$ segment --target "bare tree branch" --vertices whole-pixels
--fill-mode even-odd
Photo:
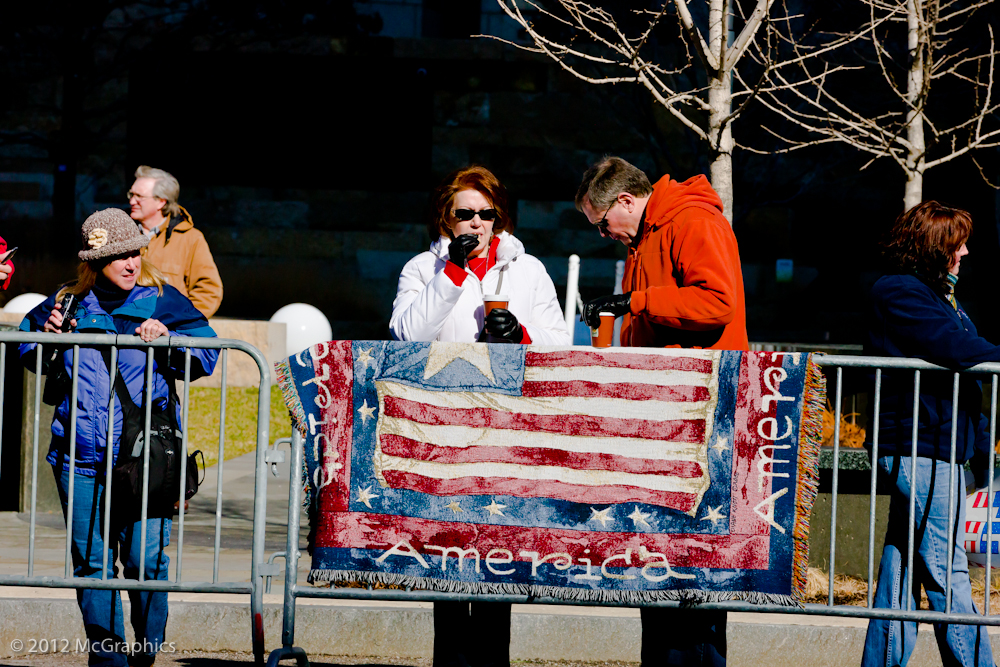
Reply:
[[[726,55],[724,69],[729,70],[735,69],[737,63],[753,41],[762,22],[768,14],[774,0],[759,0],[753,12],[746,22],[744,28]]]
[[[879,159],[891,158],[907,176],[906,206],[919,202],[924,172],[979,150],[1000,144],[1000,108],[994,92],[998,51],[991,26],[987,22],[988,47],[981,46],[975,32],[983,27],[974,20],[975,12],[990,3],[982,0],[966,4],[952,0],[856,0],[854,7],[863,8],[869,19],[853,41],[835,33],[822,33],[798,20],[773,24],[772,29],[781,33],[780,44],[794,56],[766,70],[771,82],[759,88],[757,98],[782,121],[800,129],[802,137],[780,136],[789,151],[832,140],[846,144]],[[800,55],[821,52],[827,53],[823,59],[796,58]],[[858,95],[860,85],[874,92]],[[969,112],[956,114],[956,108],[967,108]]]
[[[706,70],[719,70],[719,60],[711,51],[702,34],[695,25],[691,14],[689,10],[687,0],[672,0],[675,6],[683,28],[688,37],[691,44]]]

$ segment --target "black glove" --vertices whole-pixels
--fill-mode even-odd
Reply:
[[[476,234],[463,234],[453,239],[449,246],[449,259],[458,266],[464,269],[466,266],[468,255],[479,243],[480,239]]]
[[[600,324],[600,312],[608,312],[612,313],[617,317],[630,312],[631,292],[626,293],[611,295],[596,298],[588,302],[584,305],[582,317],[584,321],[592,328],[597,328]]]
[[[485,327],[489,334],[497,338],[501,338],[516,344],[520,343],[523,339],[523,330],[516,317],[508,310],[500,308],[493,308],[487,316],[485,320]]]

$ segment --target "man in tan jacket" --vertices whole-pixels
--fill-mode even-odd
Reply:
[[[162,272],[170,284],[188,297],[198,310],[208,318],[215,314],[221,304],[223,293],[221,277],[203,234],[194,228],[190,214],[177,203],[179,196],[179,182],[166,171],[142,165],[135,172],[136,180],[128,194],[132,218],[140,224],[143,232],[152,239],[142,255]]]

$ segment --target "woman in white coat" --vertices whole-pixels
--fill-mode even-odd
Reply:
[[[485,331],[494,341],[546,345],[571,345],[553,283],[541,262],[525,252],[522,244],[506,230],[510,225],[506,192],[497,178],[483,166],[470,166],[449,174],[433,193],[428,229],[432,242],[429,250],[411,259],[401,272],[389,327],[394,340],[472,342],[482,340]],[[510,605],[502,603],[474,603],[438,602],[434,603],[434,667],[509,666]],[[500,294],[509,296],[508,309],[495,308],[484,318],[483,295]]]
[[[492,337],[515,343],[549,345],[570,345],[571,341],[552,282],[541,261],[525,253],[522,243],[506,231],[510,224],[505,190],[493,174],[483,167],[472,166],[451,173],[434,192],[428,229],[433,241],[429,249],[410,260],[401,271],[390,323],[390,331],[395,340],[473,342],[479,339],[485,325]],[[510,297],[508,309],[493,309],[488,322],[484,322],[483,298],[484,294],[504,294]]]

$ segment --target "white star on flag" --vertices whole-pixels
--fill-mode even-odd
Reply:
[[[610,522],[614,522],[614,519],[608,514],[612,511],[613,507],[609,507],[599,511],[592,507],[591,506],[592,514],[588,521],[599,521],[604,527]]]
[[[365,425],[368,418],[374,419],[374,413],[377,408],[374,406],[369,407],[367,404],[367,399],[365,399],[362,406],[358,408],[357,412],[360,414],[363,425]]]
[[[635,527],[637,528],[641,525],[648,528],[652,526],[645,520],[653,514],[650,513],[644,513],[639,510],[638,506],[635,506],[634,511],[627,517],[633,521]]]
[[[729,449],[728,444],[727,438],[720,436],[717,439],[716,444],[711,447],[711,449],[715,450],[720,456]]]
[[[381,497],[370,492],[371,487],[369,485],[363,489],[358,485],[358,496],[356,500],[366,505],[369,509],[373,509],[370,500]]]
[[[497,383],[493,374],[489,350],[489,346],[475,343],[445,343],[435,342],[431,344],[424,373],[425,380],[441,372],[444,368],[457,359],[464,359],[477,369],[493,384]]]
[[[481,509],[487,510],[490,515],[496,515],[505,516],[501,510],[507,507],[506,505],[497,503],[495,499],[491,499],[491,504],[487,506],[483,506]]]
[[[710,507],[708,508],[708,512],[705,516],[701,518],[701,521],[711,520],[714,526],[718,525],[718,522],[728,517],[720,512],[722,505],[719,506],[714,508]]]
[[[453,500],[453,501],[444,507],[450,509],[454,513],[458,513],[463,512],[463,510],[457,501]]]
[[[367,349],[359,349],[357,361],[362,364],[364,369],[367,370],[369,364],[374,362],[374,358],[370,355],[374,348],[369,348]]]

